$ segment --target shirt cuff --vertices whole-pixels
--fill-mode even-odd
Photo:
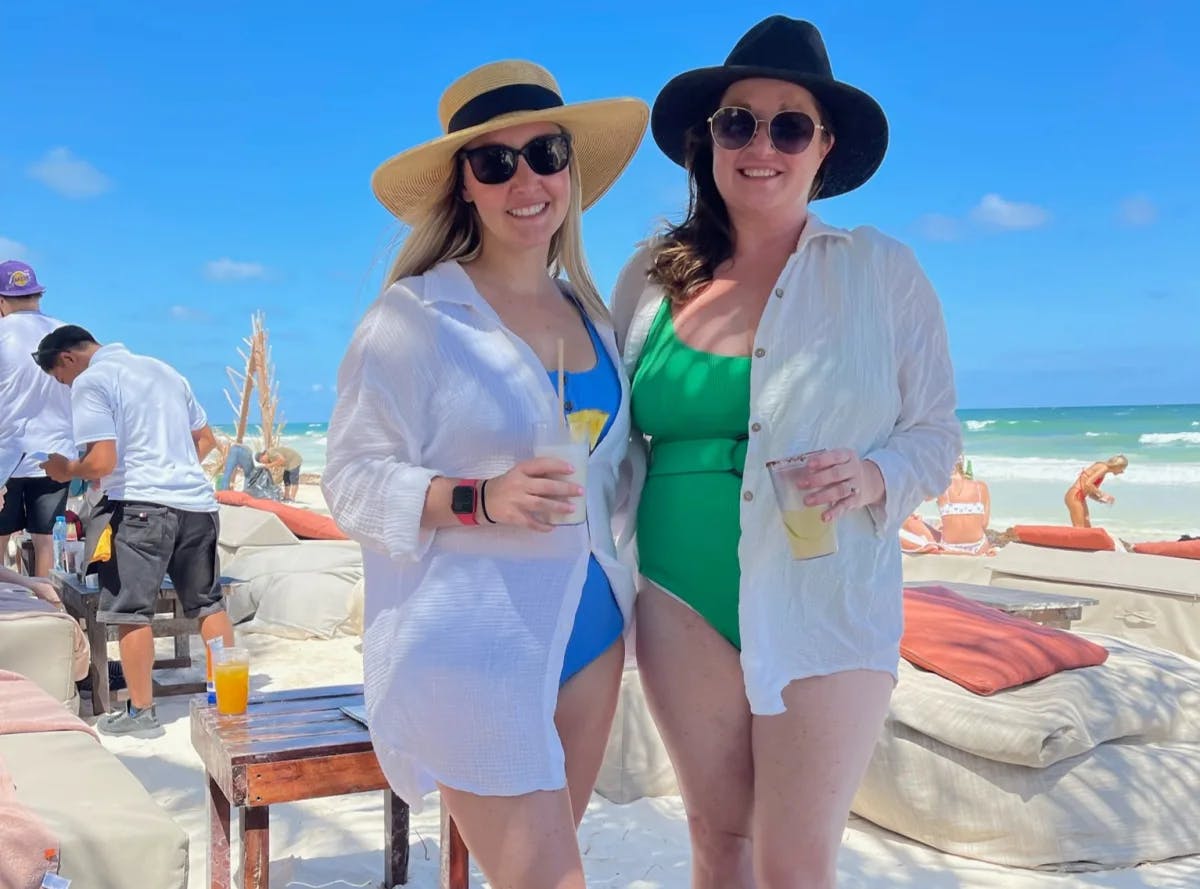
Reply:
[[[383,513],[382,544],[392,559],[417,561],[424,557],[435,537],[436,530],[422,527],[421,520],[430,483],[442,473],[426,467],[404,466],[391,480],[385,491],[380,493],[387,501]]]
[[[896,453],[884,447],[867,454],[863,459],[872,462],[879,468],[884,484],[884,494],[882,499],[866,507],[875,527],[876,536],[880,538],[897,533],[903,517],[894,516],[895,509],[890,507],[904,498],[899,496],[905,471],[905,459]]]

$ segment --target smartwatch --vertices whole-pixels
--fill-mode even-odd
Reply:
[[[451,511],[462,524],[471,526],[478,524],[475,513],[477,508],[478,488],[478,480],[472,479],[464,479],[453,487],[451,497]]]

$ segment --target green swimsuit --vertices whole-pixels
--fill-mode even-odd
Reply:
[[[631,407],[634,424],[651,439],[649,468],[638,511],[638,549],[641,574],[690,606],[736,647],[740,649],[738,610],[741,473],[744,467],[749,416],[751,358],[716,355],[691,348],[676,336],[669,300],[664,301],[653,322],[632,380]]]

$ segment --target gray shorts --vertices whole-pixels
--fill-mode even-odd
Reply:
[[[112,529],[111,558],[98,564],[97,572],[101,588],[98,618],[102,622],[120,624],[149,624],[155,613],[155,605],[166,575],[170,575],[184,615],[190,618],[204,617],[224,610],[217,547],[219,525],[217,513],[186,511],[156,504],[130,501],[108,501],[107,508],[111,514],[110,525]]]

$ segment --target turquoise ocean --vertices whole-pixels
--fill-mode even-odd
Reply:
[[[978,479],[989,483],[992,499],[992,528],[1000,530],[1017,523],[1065,524],[1068,519],[1062,496],[1086,464],[1122,453],[1131,462],[1124,476],[1107,478],[1102,487],[1117,498],[1112,506],[1090,503],[1093,522],[1128,541],[1174,539],[1185,533],[1200,534],[1200,405],[1168,405],[960,410],[965,453]],[[290,423],[284,429],[283,442],[299,451],[305,458],[303,472],[322,472],[328,431],[326,423]],[[921,508],[922,515],[937,516],[932,503]]]

